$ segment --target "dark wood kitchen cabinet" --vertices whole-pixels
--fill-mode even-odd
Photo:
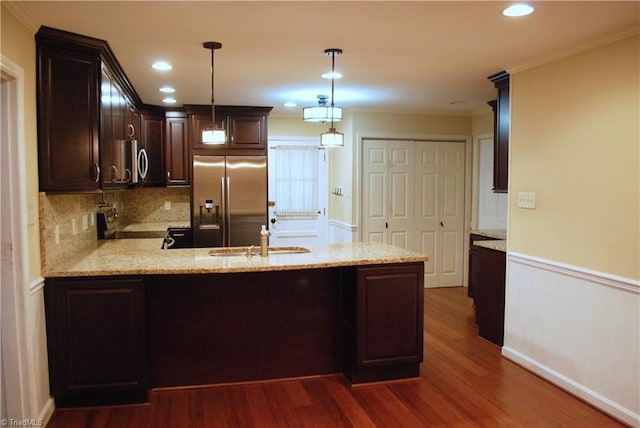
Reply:
[[[38,153],[40,190],[47,192],[93,192],[125,186],[128,176],[126,164],[126,132],[129,106],[139,103],[139,99],[105,41],[42,26],[36,35],[37,69]]]
[[[146,177],[140,183],[145,186],[165,186],[165,180],[164,148],[165,140],[165,114],[164,109],[152,106],[142,106],[140,113],[140,132],[136,135],[140,147],[146,150],[148,158],[148,167]]]
[[[97,191],[101,188],[100,177],[101,170],[99,147],[99,104],[100,60],[95,54],[75,51],[39,42],[37,47],[38,139],[39,185],[41,191],[63,192],[67,191],[88,192]]]
[[[191,165],[191,159],[189,145],[189,125],[186,112],[182,111],[167,111],[165,117],[165,125],[166,127],[164,152],[165,156],[165,183],[167,187],[176,186],[186,186],[190,185]]]
[[[488,103],[494,110],[494,160],[493,191],[497,193],[506,193],[508,190],[508,170],[509,148],[510,108],[510,77],[507,72],[503,71],[488,77],[494,84],[497,91],[497,99]]]
[[[355,317],[350,322],[347,316],[346,324],[353,324],[346,330],[355,336],[355,340],[348,339],[345,346],[348,355],[346,372],[352,383],[358,383],[419,376],[419,365],[423,358],[423,307],[424,285],[424,263],[409,264],[357,268],[355,297],[346,299],[346,305],[355,304]],[[355,344],[355,349],[349,350],[348,342]],[[347,308],[346,315],[351,312]]]
[[[45,301],[51,392],[58,407],[146,402],[148,384],[145,299],[143,278],[99,278],[63,278],[47,279],[45,287]]]
[[[505,252],[476,246],[471,260],[470,281],[473,274],[476,285],[475,299],[476,313],[476,322],[478,326],[480,336],[499,346],[503,346],[504,329],[505,284],[506,258]]]
[[[266,155],[268,137],[267,132],[267,119],[272,107],[221,106],[215,106],[216,122],[219,128],[227,131],[227,141],[225,145],[215,146],[203,144],[201,140],[202,131],[211,125],[211,106],[187,105],[185,107],[189,115],[189,120],[191,143],[195,154],[203,154],[224,155],[233,154]]]
[[[471,233],[469,237],[469,275],[468,288],[467,293],[470,298],[475,298],[479,280],[478,274],[479,274],[478,262],[476,256],[479,247],[475,246],[473,243],[476,241],[492,240],[496,240],[499,238],[494,238],[483,235],[475,234]]]

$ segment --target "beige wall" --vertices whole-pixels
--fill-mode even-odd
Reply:
[[[36,94],[35,47],[34,32],[25,27],[3,4],[1,12],[1,47],[2,55],[23,68],[25,81],[24,92],[24,116],[25,126],[24,131],[25,141],[27,202],[29,209],[33,209],[37,218],[38,200],[37,149]],[[39,224],[28,225],[29,235],[29,254],[30,280],[37,279],[40,275]]]
[[[635,36],[558,61],[511,75],[512,110],[511,114],[510,165],[509,250],[632,279],[640,279],[639,142],[639,37]],[[516,192],[536,191],[537,205],[535,210],[516,208]]]
[[[494,132],[494,115],[493,110],[489,107],[480,111],[474,112],[472,116],[472,133],[474,136],[476,135],[492,133]]]

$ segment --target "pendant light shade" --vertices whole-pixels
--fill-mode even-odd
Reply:
[[[321,134],[321,146],[326,147],[339,147],[344,146],[344,134],[336,131],[336,129],[332,127],[328,131]]]
[[[330,118],[331,125],[329,130],[321,134],[320,144],[324,147],[339,147],[344,146],[344,134],[336,131],[334,125],[335,117],[334,119],[335,111],[334,103],[335,69],[335,57],[342,54],[342,50],[340,49],[333,48],[324,50],[325,55],[331,56],[332,60],[331,79],[331,101],[329,109],[331,113]],[[342,120],[342,110],[340,107],[339,113],[340,120]]]
[[[214,50],[222,48],[222,44],[218,42],[204,42],[203,47],[211,50],[211,115],[212,119],[211,126],[202,131],[201,140],[203,144],[221,145],[226,143],[227,139],[226,133],[223,129],[218,129],[215,120],[215,107],[214,84]]]
[[[303,108],[303,120],[311,122],[320,122],[322,123],[332,121],[341,121],[343,117],[341,107],[330,106],[327,104],[328,96],[324,95],[317,95],[318,102],[317,106]]]

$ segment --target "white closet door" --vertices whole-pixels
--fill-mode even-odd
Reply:
[[[430,259],[425,265],[425,287],[463,286],[464,203],[465,144],[455,142],[363,140],[362,173],[362,242],[377,242],[390,244],[427,255]]]
[[[375,242],[386,243],[407,249],[412,249],[414,245],[413,232],[413,145],[404,142],[373,140],[366,140],[363,144],[363,197],[362,201],[363,223],[362,242]]]
[[[432,281],[425,281],[426,287],[445,287],[462,286],[463,282],[464,221],[464,177],[465,145],[461,143],[447,142],[426,142],[418,143],[419,147],[435,146],[438,154],[437,156],[439,184],[437,191],[438,197],[437,201],[439,205],[436,210],[440,219],[436,225],[438,244],[434,250],[434,264],[435,274]]]

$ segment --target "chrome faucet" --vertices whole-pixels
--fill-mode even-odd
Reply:
[[[255,246],[254,245],[250,245],[247,250],[246,256],[249,258],[251,258],[253,255],[253,250]]]

